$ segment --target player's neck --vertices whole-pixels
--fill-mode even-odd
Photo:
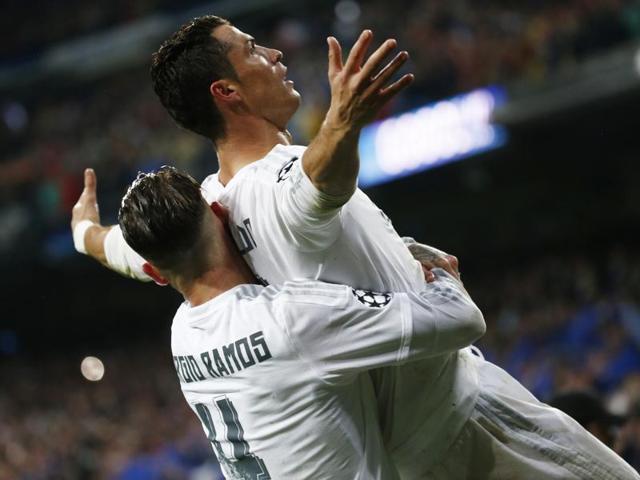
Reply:
[[[217,269],[214,271],[208,272],[193,282],[187,287],[183,289],[183,295],[191,306],[197,306],[207,302],[233,288],[240,285],[257,283],[254,275],[244,275],[234,269]]]
[[[244,122],[239,124],[232,122],[227,123],[225,138],[216,142],[216,149],[220,167],[219,174],[219,180],[224,186],[242,168],[264,157],[278,144],[287,145],[291,144],[291,137],[288,131],[279,129],[271,123],[260,120],[253,122],[246,118]]]
[[[255,276],[244,260],[241,255],[234,250],[230,254],[226,256],[224,262],[213,268],[207,271],[199,277],[188,282],[182,282],[178,279],[175,286],[192,306],[200,305],[239,285],[258,283]]]

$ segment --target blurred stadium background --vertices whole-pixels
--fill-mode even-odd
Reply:
[[[397,230],[458,255],[467,288],[485,313],[489,331],[479,344],[486,356],[511,372],[544,401],[566,392],[592,392],[593,405],[582,397],[562,404],[635,466],[640,468],[640,2],[633,0],[306,0],[222,0],[202,5],[201,0],[79,1],[5,0],[1,14],[0,79],[0,479],[221,479],[200,427],[182,399],[169,354],[169,326],[180,297],[170,290],[123,279],[74,252],[69,227],[70,211],[81,190],[83,168],[96,168],[103,223],[113,223],[124,187],[140,171],[171,163],[201,180],[218,167],[210,144],[175,127],[152,93],[147,73],[150,53],[186,19],[209,12],[225,16],[263,43],[280,49],[304,101],[290,128],[298,144],[313,137],[328,104],[325,37],[330,33],[349,45],[363,27],[372,28],[377,40],[394,37],[410,52],[417,83],[387,108],[381,121],[362,134],[363,186],[393,220]],[[105,369],[102,380],[90,382],[81,375],[80,362],[87,356],[100,357]]]

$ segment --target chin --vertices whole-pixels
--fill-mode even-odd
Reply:
[[[299,92],[297,90],[293,89],[292,90],[292,103],[295,103],[295,107],[294,112],[295,113],[299,107],[301,103],[301,96]]]
[[[289,122],[299,108],[301,101],[301,96],[296,90],[290,89],[285,96],[281,96],[277,103],[277,108],[271,109],[270,113],[265,116],[281,130],[285,130]]]
[[[294,90],[294,94],[290,96],[288,100],[286,109],[284,109],[283,113],[283,117],[287,117],[284,123],[285,127],[297,111],[300,106],[301,102],[301,97],[299,93]]]

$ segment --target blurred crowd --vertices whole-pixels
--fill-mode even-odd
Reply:
[[[0,18],[0,26],[7,36],[0,46],[0,58],[7,61],[19,62],[27,58],[31,58],[52,45],[127,24],[148,15],[160,12],[169,12],[176,9],[176,3],[169,0],[114,0],[106,2],[75,0],[58,0],[54,2],[43,0],[6,0],[3,4],[3,14]],[[177,8],[184,9],[192,5],[202,4],[202,0],[182,0]]]
[[[640,416],[640,269],[640,254],[619,248],[611,250],[605,258],[591,258],[573,253],[565,257],[537,258],[529,264],[507,270],[493,269],[483,272],[478,282],[471,278],[468,288],[487,317],[488,331],[479,344],[486,358],[502,366],[519,379],[540,398],[549,400],[560,391],[594,389],[609,398],[611,407],[615,413],[626,414],[636,409]]]
[[[517,377],[542,400],[555,402],[635,466],[640,469],[640,288],[640,252],[617,249],[598,259],[582,256],[538,258],[515,267],[472,273],[465,279],[468,290],[485,313],[488,329],[479,346],[484,355]],[[125,347],[101,355],[107,369],[103,381],[89,383],[80,376],[80,358],[61,354],[45,361],[10,360],[0,365],[3,386],[0,395],[0,480],[91,479],[138,480],[192,480],[220,478],[217,466],[200,425],[182,397],[167,345]]]
[[[36,361],[15,360],[3,362],[0,372],[3,383],[0,401],[0,480],[82,480],[86,479],[151,480],[216,479],[219,472],[216,461],[199,424],[183,400],[167,347],[159,345],[153,348],[136,347],[107,353],[101,357],[106,366],[104,378],[98,382],[88,382],[80,374],[80,358],[65,356]]]
[[[416,84],[387,108],[385,115],[482,85],[520,81],[541,82],[586,58],[640,37],[640,4],[634,0],[490,1],[400,0],[394,3],[393,13],[385,0],[362,1],[342,0],[338,2],[311,2],[308,6],[289,7],[286,14],[270,23],[244,17],[238,26],[252,32],[259,42],[281,49],[291,77],[303,95],[303,105],[290,125],[296,141],[305,144],[318,128],[326,109],[328,93],[324,72],[326,68],[325,34],[334,33],[348,46],[363,27],[372,28],[378,40],[394,36],[411,53],[411,68],[416,74]],[[175,128],[152,92],[145,66],[87,83],[66,78],[13,96],[9,91],[0,94],[0,255],[4,262],[38,259],[32,252],[40,252],[40,261],[64,258],[73,251],[67,226],[69,213],[81,187],[81,172],[88,165],[96,169],[99,179],[101,204],[111,222],[124,186],[137,172],[169,162],[201,179],[216,168],[215,154],[207,141]],[[49,43],[119,24],[161,8],[169,9],[169,2],[150,0],[142,2],[114,2],[66,2],[44,2],[42,9],[33,9],[35,2],[9,2],[8,7],[15,15],[2,15],[8,31],[20,30],[2,47],[25,53],[46,48]],[[42,28],[41,17],[46,14],[48,27]],[[15,18],[25,19],[25,29]]]

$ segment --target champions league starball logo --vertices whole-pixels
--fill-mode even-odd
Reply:
[[[277,183],[279,183],[285,180],[289,177],[290,173],[290,171],[293,165],[298,159],[297,155],[296,157],[294,157],[285,164],[278,173]]]
[[[362,303],[370,307],[377,308],[381,308],[387,305],[392,299],[393,295],[389,293],[383,293],[368,291],[357,289],[352,288],[352,292],[355,297]]]

